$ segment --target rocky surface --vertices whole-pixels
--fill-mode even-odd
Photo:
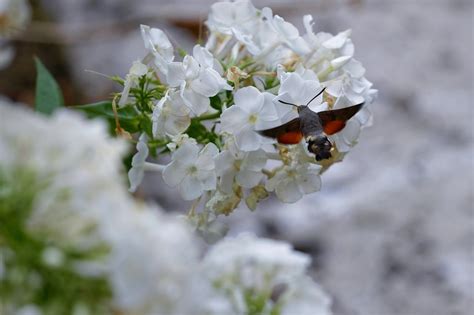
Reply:
[[[226,220],[230,225],[232,234],[249,229],[261,235],[288,240],[314,257],[314,275],[334,298],[334,310],[336,315],[421,315],[472,314],[474,310],[474,289],[473,150],[474,146],[473,127],[473,5],[471,0],[455,0],[303,1],[296,6],[290,0],[277,1],[255,1],[257,6],[274,5],[277,13],[303,27],[299,16],[312,12],[318,29],[335,33],[351,26],[356,47],[356,56],[367,68],[368,77],[380,91],[380,97],[373,106],[375,121],[373,127],[364,130],[358,146],[340,163],[323,175],[323,190],[292,205],[283,205],[274,200],[267,200],[254,214],[243,208]],[[140,16],[145,14],[147,23],[168,29],[172,36],[186,48],[191,46],[192,34],[173,26],[181,19],[184,25],[196,23],[195,16],[204,15],[211,1],[179,1],[174,7],[164,1],[98,1],[102,6],[92,8],[91,2],[44,0],[63,23],[116,23],[124,19],[141,21]],[[71,70],[93,98],[111,89],[107,81],[84,74],[83,69],[91,69],[109,74],[125,74],[132,60],[142,57],[138,29],[102,40],[79,41],[68,49]],[[182,208],[173,194],[157,177],[150,176],[142,189],[146,196],[157,199],[170,209]],[[154,9],[159,18],[150,20],[150,14]]]

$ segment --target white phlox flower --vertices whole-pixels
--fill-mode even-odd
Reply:
[[[309,256],[295,251],[286,243],[265,239],[258,238],[250,234],[242,234],[234,238],[226,238],[215,245],[205,256],[202,265],[203,273],[215,286],[217,292],[229,299],[232,303],[235,311],[230,314],[246,314],[253,306],[252,301],[265,301],[265,305],[259,305],[263,314],[270,314],[277,309],[282,310],[288,315],[293,310],[304,310],[304,313],[292,313],[305,315],[316,314],[330,314],[328,299],[321,290],[316,293],[319,287],[305,276],[305,272],[310,262]],[[310,305],[313,303],[314,310],[326,310],[326,312],[314,313],[308,313],[305,307]],[[304,297],[300,289],[301,285],[312,291]]]
[[[136,314],[152,315],[157,314],[170,314],[177,315],[182,314],[181,308],[188,297],[188,291],[198,263],[198,247],[191,231],[181,220],[164,214],[157,208],[144,208],[139,210],[131,209],[127,211],[114,211],[110,218],[102,223],[101,230],[111,249],[109,260],[109,275],[113,289],[114,297],[114,304],[121,310]]]
[[[281,315],[328,315],[332,314],[331,309],[331,299],[321,288],[318,284],[313,281],[310,277],[306,276],[298,282],[298,286],[293,287],[285,292],[280,296],[282,306],[281,311]]]
[[[277,15],[273,16],[271,8],[262,8],[262,14],[268,24],[271,28],[277,35],[279,41],[274,43],[274,44],[269,47],[277,45],[275,43],[287,45],[286,46],[290,49],[299,55],[303,55],[308,54],[310,50],[308,45],[300,35],[298,30],[295,26],[290,23],[286,21],[281,17]]]
[[[239,0],[234,2],[218,2],[212,5],[210,14],[206,24],[211,32],[210,36],[206,44],[206,48],[212,50],[216,55],[221,56],[231,48],[235,50],[232,60],[237,60],[241,44],[245,45],[251,54],[255,55],[259,53],[260,49],[254,41],[255,30],[261,22],[257,10],[249,0]],[[236,40],[241,43],[235,43]]]
[[[269,191],[274,191],[279,200],[286,203],[293,203],[301,199],[303,195],[319,191],[321,187],[321,180],[319,173],[321,168],[320,166],[307,163],[293,163],[290,165],[285,165],[276,171],[275,175],[268,180],[265,187]]]
[[[153,136],[156,138],[162,138],[166,136],[176,136],[187,130],[191,122],[191,113],[189,108],[185,104],[178,91],[168,91],[165,95],[156,105],[153,111],[152,119],[153,123],[152,128]]]
[[[28,0],[0,0],[0,70],[4,69],[13,61],[15,54],[15,49],[9,43],[8,39],[24,30],[31,19],[31,9]]]
[[[26,27],[31,18],[31,8],[27,0],[0,0],[0,37],[10,36],[19,32]]]
[[[342,66],[351,59],[354,53],[354,46],[350,38],[351,30],[347,30],[334,36],[328,33],[322,32],[315,34],[313,31],[313,19],[311,15],[306,15],[304,18],[304,22],[306,33],[303,37],[310,48],[310,52],[304,57],[304,63],[308,68],[312,68],[316,73],[320,73],[326,70],[331,70],[336,69]]]
[[[15,49],[7,44],[5,40],[5,42],[1,40],[0,41],[0,70],[4,69],[5,68],[9,65],[10,65],[14,58],[15,54]]]
[[[207,144],[200,152],[198,145],[188,142],[186,142],[173,153],[172,159],[171,163],[166,166],[163,172],[163,178],[166,184],[172,187],[177,187],[184,200],[192,200],[196,199],[202,195],[204,191],[214,190],[216,187],[216,178],[214,158],[219,152],[216,146],[211,143]]]
[[[238,90],[234,96],[234,105],[228,108],[222,113],[221,120],[221,127],[222,131],[227,132],[234,135],[236,144],[239,149],[243,151],[254,151],[260,149],[265,144],[275,142],[271,139],[265,138],[261,136],[255,131],[265,129],[272,125],[275,125],[280,119],[277,109],[273,103],[274,95],[266,92],[262,93],[254,87],[250,86]]]
[[[193,50],[193,56],[186,55],[183,62],[173,62],[168,65],[167,81],[171,87],[179,88],[182,97],[186,105],[192,110],[195,115],[200,115],[206,112],[210,109],[210,102],[209,98],[215,95],[222,90],[230,90],[233,88],[227,82],[215,68],[216,64],[213,56],[203,47],[196,45]]]
[[[371,102],[377,92],[378,91],[372,89],[373,84],[364,77],[365,69],[359,61],[353,59],[345,65],[337,72],[333,73],[327,83],[327,92],[331,95],[337,98],[344,96],[353,104],[358,104],[366,101]]]
[[[145,48],[152,54],[154,58],[154,62],[156,69],[166,77],[168,70],[168,66],[174,59],[174,49],[170,41],[165,33],[161,29],[155,28],[151,28],[145,25],[140,26],[142,38],[144,42]]]
[[[208,19],[206,24],[211,32],[217,32],[228,35],[231,35],[242,30],[246,32],[250,32],[257,22],[258,17],[257,10],[249,0],[239,0],[232,2],[216,2],[211,7]]]
[[[327,109],[327,103],[323,102],[323,94],[319,95],[318,97],[314,98],[322,89],[323,87],[313,72],[298,68],[297,71],[289,73],[283,72],[280,76],[281,83],[277,97],[274,102],[277,107],[280,116],[283,117],[284,122],[288,121],[293,118],[297,117],[297,112],[296,108],[279,102],[280,100],[297,106],[308,105],[312,111],[317,112]]]
[[[227,150],[222,151],[216,158],[215,162],[216,164],[216,172],[219,179],[219,188],[228,193],[232,193],[233,184],[235,179],[236,183],[245,188],[254,188],[264,177],[262,170],[265,166],[267,161],[267,155],[265,151],[261,149],[258,150],[247,152]]]
[[[137,152],[133,157],[131,165],[132,165],[131,169],[129,170],[128,175],[130,186],[129,191],[134,193],[141,182],[142,182],[144,175],[146,159],[147,159],[149,154],[148,143],[148,138],[146,134],[142,133],[136,146]]]
[[[139,61],[135,61],[131,67],[128,74],[127,73],[126,79],[124,84],[124,88],[119,101],[117,105],[122,106],[127,103],[130,91],[130,89],[138,84],[138,82],[139,78],[147,74],[148,72],[148,67]]]
[[[193,144],[197,144],[197,141],[194,139],[189,137],[189,135],[182,133],[184,134],[179,134],[175,136],[170,136],[171,140],[172,141],[167,144],[167,148],[172,152],[176,151],[176,149],[184,144],[184,143],[189,142]]]

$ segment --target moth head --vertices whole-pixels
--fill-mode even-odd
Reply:
[[[308,151],[312,152],[315,156],[316,160],[318,161],[331,158],[332,157],[331,153],[332,145],[328,138],[326,136],[322,135],[317,135],[319,136],[314,136],[310,138],[307,140],[308,144]]]

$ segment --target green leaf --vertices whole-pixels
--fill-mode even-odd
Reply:
[[[39,59],[35,57],[35,61],[37,73],[35,104],[36,111],[44,114],[49,115],[55,111],[59,107],[64,106],[64,102],[62,93],[58,84],[50,73]]]
[[[101,117],[107,119],[110,125],[113,127],[112,130],[115,130],[115,116],[112,107],[112,101],[105,101],[91,104],[75,106],[69,108],[80,110],[86,113],[89,118]],[[136,110],[131,106],[125,106],[123,107],[117,108],[117,114],[120,124],[122,128],[130,133],[134,133],[140,131],[140,117]]]
[[[216,95],[210,98],[210,103],[211,107],[217,110],[222,111],[222,100],[219,94]]]

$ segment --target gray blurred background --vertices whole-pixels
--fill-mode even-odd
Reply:
[[[282,204],[273,199],[263,202],[254,214],[243,206],[224,221],[230,225],[230,234],[251,230],[259,235],[291,241],[296,248],[313,255],[313,275],[334,298],[334,312],[338,315],[421,315],[474,314],[474,256],[473,123],[474,7],[472,0],[274,0],[254,1],[256,7],[270,6],[278,14],[302,28],[302,14],[312,14],[316,21],[315,30],[335,33],[352,27],[357,59],[367,68],[367,76],[381,93],[373,107],[375,119],[373,127],[364,130],[359,143],[346,158],[323,175],[323,190],[291,205]],[[112,75],[125,75],[133,60],[143,57],[144,52],[138,25],[144,23],[167,30],[174,42],[189,50],[196,39],[201,21],[205,20],[212,1],[110,0],[35,0],[34,20],[28,31],[16,39],[17,57],[10,67],[0,72],[0,93],[16,100],[33,104],[34,71],[30,56],[39,55],[59,80],[69,105],[101,100],[120,88],[104,78],[84,71],[88,69]],[[147,176],[140,193],[145,199],[154,199],[169,211],[184,211],[188,206],[155,175]]]

